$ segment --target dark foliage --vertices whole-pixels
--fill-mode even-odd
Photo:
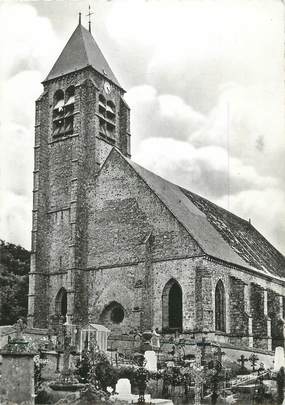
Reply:
[[[20,246],[0,240],[0,325],[10,325],[15,323],[20,318],[26,318],[28,306],[28,276],[30,265],[30,252]]]
[[[92,351],[84,351],[82,354],[82,358],[78,361],[77,365],[76,376],[80,382],[85,383],[91,383],[97,389],[102,391],[107,392],[107,386],[112,387],[115,391],[115,386],[117,382],[118,378],[117,372],[113,366],[110,363],[108,359],[104,353],[99,351],[98,352]]]

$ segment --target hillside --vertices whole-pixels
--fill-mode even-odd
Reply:
[[[26,319],[28,306],[28,276],[30,265],[30,252],[20,246],[0,240],[0,325],[6,325],[13,324],[21,317]]]

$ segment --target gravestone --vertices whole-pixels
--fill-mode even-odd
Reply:
[[[274,371],[279,371],[281,367],[285,367],[284,349],[283,347],[276,347],[275,351],[274,362]]]
[[[146,363],[145,368],[150,371],[157,372],[157,357],[155,352],[153,351],[146,351],[144,355],[145,355],[145,357]]]
[[[131,391],[131,384],[129,380],[130,379],[122,378],[124,379],[119,379],[116,385],[116,387],[115,391],[117,394],[117,399],[119,400],[128,401],[133,398]]]

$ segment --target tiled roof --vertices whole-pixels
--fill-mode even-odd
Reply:
[[[54,79],[62,75],[67,74],[86,67],[89,66],[93,67],[96,71],[103,75],[118,86],[121,87],[100,49],[90,32],[84,28],[80,23],[73,33],[45,80],[46,81]]]
[[[205,253],[214,258],[227,262],[227,263],[240,266],[261,272],[267,275],[273,275],[281,278],[285,277],[285,257],[276,249],[247,221],[216,205],[206,199],[180,187],[147,170],[123,156],[123,157],[151,189],[197,242]]]
[[[185,195],[206,215],[207,219],[211,224],[219,233],[232,249],[251,266],[263,271],[267,271],[281,277],[285,277],[285,258],[267,239],[260,234],[250,222],[241,218],[222,208],[202,197],[187,190],[181,188]]]

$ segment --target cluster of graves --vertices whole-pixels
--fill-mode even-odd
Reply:
[[[192,342],[193,349],[190,355],[185,348],[189,342],[171,338],[167,343],[154,331],[139,332],[134,340],[133,352],[128,355],[110,347],[109,340],[110,331],[102,325],[90,324],[80,330],[73,325],[61,324],[55,335],[51,329],[47,334],[41,334],[27,328],[23,321],[19,320],[10,331],[6,340],[2,338],[1,357],[2,355],[1,376],[0,403],[34,405],[37,400],[37,395],[43,383],[50,390],[56,391],[55,400],[64,398],[71,393],[73,400],[80,400],[81,392],[86,392],[86,382],[79,381],[76,376],[76,364],[93,353],[103,353],[113,370],[120,371],[113,387],[111,380],[105,382],[106,394],[110,401],[124,403],[155,403],[169,405],[187,397],[190,403],[197,405],[206,402],[215,403],[234,403],[243,400],[263,398],[273,398],[281,404],[284,398],[284,368],[285,364],[284,349],[279,346],[275,351],[275,356],[271,368],[266,367],[256,353],[242,354],[234,363],[238,369],[234,375],[227,361],[228,356],[219,345],[210,342],[203,338],[199,341]],[[133,375],[135,375],[138,390],[134,393],[133,384]],[[130,369],[134,371],[129,379]],[[161,350],[164,344],[167,349]],[[160,390],[154,389],[160,386]],[[125,371],[125,376],[121,371]]]

